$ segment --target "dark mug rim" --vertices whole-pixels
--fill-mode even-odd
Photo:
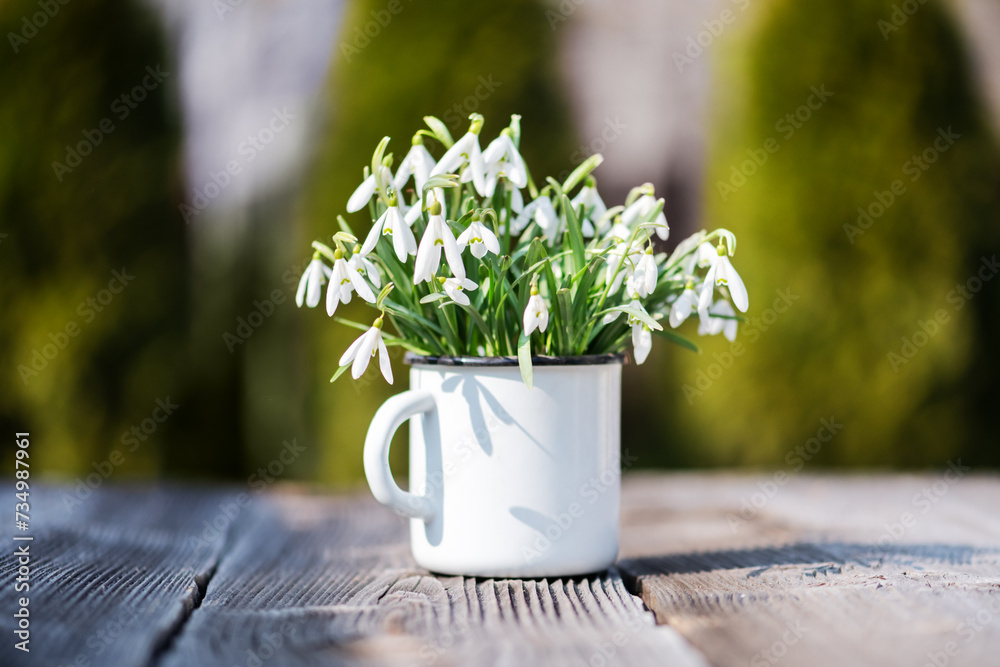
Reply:
[[[407,351],[404,357],[404,363],[415,366],[483,367],[518,367],[518,358],[513,356],[480,357],[468,356],[426,356]],[[625,363],[625,353],[613,354],[607,354],[570,356],[531,356],[532,366],[593,366]]]

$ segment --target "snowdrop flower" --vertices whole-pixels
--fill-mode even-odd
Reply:
[[[500,255],[500,245],[496,236],[475,214],[469,226],[457,239],[457,243],[460,250],[468,246],[472,255],[478,259],[483,258],[488,251],[496,255]]]
[[[658,267],[655,260],[652,247],[648,247],[638,261],[634,271],[628,281],[629,289],[640,297],[646,297],[654,291],[656,286],[658,275]]]
[[[681,324],[693,313],[697,311],[699,300],[698,293],[695,291],[693,283],[689,282],[683,291],[672,304],[669,316],[669,323],[672,328],[677,328]]]
[[[400,262],[405,262],[408,254],[417,254],[417,244],[414,236],[408,225],[404,221],[398,205],[397,193],[393,192],[390,196],[389,206],[374,225],[366,238],[361,250],[362,254],[367,255],[376,247],[380,235],[391,235],[395,253]]]
[[[477,113],[470,116],[472,120],[469,131],[461,138],[452,145],[437,164],[431,171],[431,176],[449,173],[457,173],[458,168],[465,162],[469,162],[469,171],[476,190],[480,196],[486,196],[485,166],[479,143],[479,136],[483,123],[483,117]]]
[[[296,302],[298,307],[302,306],[304,301],[309,308],[315,307],[319,304],[322,294],[322,287],[330,274],[329,270],[320,258],[320,254],[316,252],[301,277],[296,294]]]
[[[378,270],[374,263],[369,260],[366,255],[361,253],[361,246],[355,245],[351,259],[348,261],[348,265],[352,268],[363,278],[365,278],[378,290],[381,286],[381,278]]]
[[[746,312],[748,305],[748,294],[743,282],[731,264],[724,246],[720,244],[717,249],[717,256],[710,268],[705,278],[706,288],[701,292],[699,303],[699,311],[706,311],[711,303],[714,286],[725,285],[729,288],[729,292],[736,307],[742,312]]]
[[[647,357],[651,349],[652,343],[652,335],[650,329],[644,324],[640,324],[632,326],[632,338],[634,355],[637,365],[643,364]]]
[[[591,237],[603,231],[594,227],[590,220],[600,220],[607,213],[607,208],[600,196],[596,188],[595,181],[589,176],[581,191],[570,201],[574,208],[579,208],[582,204],[585,208],[585,217],[581,226],[584,237]]]
[[[417,192],[422,192],[425,184],[435,166],[434,159],[424,145],[420,133],[413,136],[411,149],[400,164],[393,181],[394,188],[398,191],[407,183],[411,175],[413,176]]]
[[[371,303],[375,303],[376,299],[371,289],[358,274],[343,257],[343,252],[338,248],[335,252],[335,260],[327,292],[326,307],[329,316],[333,316],[339,303],[350,303],[352,290],[356,290],[363,299]]]
[[[486,189],[485,196],[493,196],[498,177],[503,176],[518,189],[527,187],[527,171],[522,158],[519,153],[511,138],[511,132],[509,128],[504,128],[500,135],[489,144],[482,154],[486,172]]]
[[[632,227],[634,223],[640,219],[648,216],[657,206],[658,202],[652,195],[644,194],[624,210],[622,214],[622,222],[627,226]],[[661,209],[656,218],[652,221],[657,235],[661,240],[666,240],[669,235],[669,227],[665,215]]]
[[[464,264],[462,260],[461,251],[451,230],[441,212],[441,205],[437,200],[431,204],[429,221],[416,253],[413,282],[417,284],[431,280],[440,264],[442,248],[452,274],[463,280],[466,276]]]
[[[552,241],[558,233],[561,225],[561,220],[555,211],[550,198],[546,195],[541,195],[524,207],[515,220],[511,232],[518,233],[524,230],[532,219],[537,223],[544,236]]]
[[[531,288],[531,294],[523,314],[524,335],[529,336],[537,329],[542,332],[546,330],[549,319],[549,312],[546,304],[544,300],[538,292],[537,286],[533,285]]]
[[[374,174],[369,174],[356,189],[349,199],[346,210],[351,213],[359,211],[367,205],[376,191],[377,187],[376,180]],[[384,185],[393,183],[393,177],[389,168],[384,164],[380,166],[381,174],[381,179]]]
[[[729,302],[723,299],[717,300],[706,312],[700,314],[701,318],[698,331],[699,335],[715,335],[721,332],[731,342],[735,341],[737,333],[738,320],[732,319],[736,314]],[[713,317],[720,315],[727,317]]]
[[[475,290],[478,286],[476,283],[463,277],[453,277],[443,281],[442,286],[446,294],[455,302],[462,305],[468,306],[471,302],[467,294],[465,294],[465,290]]]
[[[352,362],[351,374],[354,379],[358,379],[365,373],[371,359],[378,353],[380,370],[388,383],[392,385],[393,377],[388,352],[382,337],[383,318],[381,316],[376,319],[371,328],[366,331],[357,339],[351,345],[340,359],[339,363],[340,367]]]

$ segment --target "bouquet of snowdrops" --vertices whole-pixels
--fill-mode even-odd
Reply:
[[[479,141],[484,117],[473,113],[469,131],[455,142],[445,125],[435,117],[424,117],[428,128],[419,130],[395,172],[393,156],[386,153],[389,136],[380,141],[363,179],[347,203],[348,214],[366,210],[374,224],[362,239],[341,215],[331,244],[313,242],[314,254],[298,286],[296,304],[316,307],[325,298],[326,312],[337,321],[365,332],[346,349],[332,382],[350,367],[353,378],[359,378],[377,354],[382,375],[393,382],[387,347],[398,346],[428,356],[517,356],[524,381],[531,386],[531,355],[572,356],[625,352],[630,341],[637,364],[645,362],[654,333],[697,351],[691,342],[661,325],[663,319],[674,329],[696,312],[700,320],[699,334],[723,334],[732,341],[739,319],[726,297],[742,312],[749,306],[746,288],[729,261],[737,242],[729,230],[701,231],[684,240],[669,254],[659,251],[656,239],[667,241],[669,230],[660,200],[649,183],[632,189],[623,206],[605,207],[591,173],[603,160],[596,154],[582,163],[561,183],[551,178],[536,184],[518,151],[521,137],[519,115],[483,150]],[[338,305],[350,301],[354,292],[378,312],[370,326],[336,316]],[[425,144],[428,139],[442,145],[443,155],[436,161]]]

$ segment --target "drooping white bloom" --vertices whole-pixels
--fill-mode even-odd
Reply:
[[[390,361],[387,349],[383,340],[381,329],[383,321],[380,316],[368,330],[355,340],[340,359],[339,363],[340,367],[352,362],[351,374],[354,379],[358,379],[365,373],[372,357],[378,352],[380,370],[388,383],[392,384],[393,379]]]
[[[299,308],[305,303],[310,308],[315,307],[319,304],[322,294],[322,287],[330,274],[330,270],[316,254],[312,259],[301,276],[296,295],[296,303]]]
[[[466,275],[460,249],[453,234],[444,217],[440,212],[441,208],[439,202],[434,202],[428,224],[416,253],[414,273],[414,284],[432,280],[440,264],[442,248],[452,274],[459,278],[464,279]]]
[[[408,226],[412,227],[421,214],[421,203],[419,198],[415,203],[403,212],[404,219]],[[429,197],[428,201],[445,201],[445,196],[443,188],[434,188]]]
[[[652,335],[650,329],[644,324],[640,324],[632,326],[632,338],[634,354],[637,365],[643,364],[647,357],[651,349],[652,343]]]
[[[475,132],[471,130],[452,145],[437,164],[431,171],[431,176],[457,172],[464,163],[468,163],[470,176],[466,177],[463,173],[463,181],[472,180],[479,195],[486,196],[486,189],[485,166],[479,143],[478,128]]]
[[[375,193],[377,188],[376,180],[373,173],[363,180],[350,197],[345,210],[351,213],[359,211],[365,207]],[[388,167],[381,165],[381,177],[383,184],[387,185],[393,183],[393,177]]]
[[[494,233],[478,219],[473,218],[468,228],[460,234],[457,240],[458,247],[461,250],[468,246],[472,255],[479,259],[485,256],[487,252],[491,252],[496,255],[499,255],[500,249],[499,241]]]
[[[492,141],[482,153],[486,174],[486,189],[485,196],[493,196],[497,180],[500,176],[506,177],[508,181],[519,189],[527,186],[527,171],[522,158],[510,137],[510,130],[505,128],[497,138]]]
[[[522,211],[515,220],[512,229],[512,233],[519,233],[524,230],[532,219],[537,223],[544,236],[551,240],[558,235],[561,225],[561,219],[556,213],[550,198],[546,195],[540,195],[530,203],[523,207]]]
[[[646,251],[640,257],[632,274],[628,280],[629,289],[640,297],[645,297],[652,293],[655,289],[658,277],[658,268],[651,247],[647,247]]]
[[[719,299],[705,312],[700,313],[700,321],[698,331],[699,335],[715,335],[721,332],[731,342],[735,341],[738,325],[738,320],[732,319],[736,314],[731,305],[726,299]],[[715,317],[720,315],[726,317]]]
[[[748,305],[748,293],[741,278],[732,266],[723,246],[720,245],[717,253],[717,257],[706,275],[705,280],[706,289],[701,292],[699,303],[699,311],[707,310],[712,301],[712,297],[715,286],[726,285],[735,306],[742,312],[746,312]]]
[[[534,286],[531,290],[531,294],[523,314],[524,334],[529,337],[536,329],[543,332],[546,330],[549,319],[549,313],[548,308],[544,300],[538,292]]]
[[[368,255],[376,246],[380,235],[391,235],[395,253],[400,262],[405,262],[408,254],[416,254],[417,250],[416,240],[411,230],[404,220],[397,204],[396,195],[392,196],[389,206],[372,227],[361,249],[362,254]]]
[[[584,237],[590,237],[604,232],[602,228],[595,228],[591,221],[600,221],[607,212],[607,208],[599,194],[592,180],[588,178],[587,182],[580,191],[571,201],[575,209],[582,205],[585,207],[585,215],[581,225]],[[606,222],[601,227],[606,226]]]
[[[342,251],[338,249],[335,254],[334,264],[327,293],[326,306],[328,315],[332,317],[335,313],[337,306],[341,303],[349,303],[351,299],[351,291],[356,291],[365,300],[371,303],[375,303],[376,299],[371,289],[357,271],[344,259]]]
[[[629,227],[634,227],[634,223],[641,219],[648,217],[651,212],[656,208],[658,201],[651,195],[646,194],[641,196],[624,210],[622,214],[622,222]],[[662,208],[655,218],[651,221],[654,226],[657,235],[661,240],[666,240],[669,235],[669,226]]]
[[[421,193],[426,182],[435,166],[434,159],[424,145],[422,139],[419,134],[414,137],[411,148],[398,167],[393,183],[396,190],[401,190],[413,175],[417,193]]]
[[[348,263],[361,277],[365,279],[373,285],[375,289],[381,288],[381,277],[378,269],[372,261],[368,259],[366,255],[362,254],[360,246],[355,246],[354,252]]]
[[[479,286],[476,283],[463,277],[453,277],[444,281],[442,286],[446,294],[454,301],[459,304],[468,306],[471,302],[469,296],[464,292],[474,290]]]
[[[676,328],[681,324],[692,314],[697,311],[699,299],[698,294],[690,283],[672,304],[669,316],[669,322],[671,327]]]

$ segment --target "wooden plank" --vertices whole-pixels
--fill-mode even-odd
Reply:
[[[208,586],[206,596],[162,661],[163,667],[276,664],[285,665],[533,665],[666,664],[701,667],[707,664],[672,629],[656,625],[652,615],[626,590],[618,572],[572,580],[495,580],[431,575],[415,566],[409,553],[406,522],[367,497],[343,498],[274,493],[263,498],[249,521],[237,527],[226,555]]]
[[[81,500],[69,489],[36,486],[31,492],[31,542],[11,543],[0,556],[0,586],[3,608],[0,614],[0,663],[6,666],[71,665],[147,665],[164,649],[201,597],[202,589],[213,571],[223,547],[224,537],[199,543],[192,541],[204,531],[203,520],[214,521],[227,494],[179,489],[103,489]],[[30,654],[13,648],[14,598],[28,596],[31,625]],[[19,564],[13,554],[16,545],[28,544],[30,557],[29,591],[13,592]],[[8,484],[6,497],[13,498],[13,489]]]
[[[1000,640],[1000,479],[952,473],[947,476],[768,476],[666,475],[632,477],[625,487],[622,572],[661,623],[669,623],[716,665],[935,665],[996,665]]]

